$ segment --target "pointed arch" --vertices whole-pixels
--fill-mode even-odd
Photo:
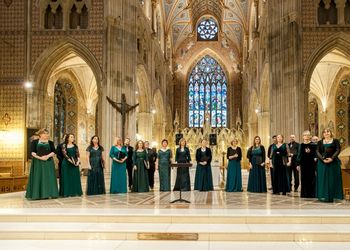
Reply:
[[[336,49],[338,50],[350,58],[350,35],[343,32],[339,32],[327,38],[322,42],[320,44],[314,51],[309,58],[304,68],[304,81],[305,85],[304,86],[307,93],[309,92],[311,80],[312,75],[317,65],[322,58],[332,51]]]
[[[95,56],[93,54],[86,46],[79,41],[72,38],[68,37],[55,43],[44,51],[39,57],[36,61],[33,67],[30,78],[33,79],[35,85],[38,84],[35,88],[45,91],[48,80],[54,69],[64,61],[66,57],[73,53],[82,58],[86,62],[93,72],[96,79],[96,82],[98,87],[98,91],[102,89],[102,83],[105,78],[101,67]]]

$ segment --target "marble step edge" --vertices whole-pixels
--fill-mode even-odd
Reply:
[[[303,242],[350,242],[350,233],[341,233],[337,232],[331,233],[299,232],[295,233],[291,232],[275,233],[266,232],[256,233],[247,232],[237,233],[238,232],[230,233],[165,233],[168,235],[164,237],[164,233],[154,232],[153,233],[147,232],[0,232],[0,240],[79,240],[129,240],[133,241],[136,240],[147,240],[147,236],[151,240],[184,240],[201,241],[239,241],[243,242],[256,241],[268,241]],[[175,236],[180,234],[183,236]]]
[[[225,215],[221,216],[215,215],[216,216],[211,216],[173,215],[168,216],[166,215],[51,215],[37,215],[21,215],[12,214],[8,215],[0,215],[0,222],[66,222],[89,223],[152,223],[191,224],[350,224],[350,216],[325,216],[285,215],[276,215],[246,216],[248,215],[240,216]]]

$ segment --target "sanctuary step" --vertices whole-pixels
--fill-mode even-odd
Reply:
[[[303,242],[307,241],[318,242],[350,242],[350,210],[336,210],[332,209],[314,210],[302,210],[298,211],[282,209],[278,210],[202,209],[77,209],[40,209],[0,209],[0,239],[5,240],[33,239],[40,240],[125,240],[129,241],[138,240],[163,240],[216,241],[241,241],[245,242],[252,241],[268,241]]]

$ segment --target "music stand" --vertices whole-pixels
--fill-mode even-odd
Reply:
[[[176,199],[170,202],[170,203],[181,202],[190,203],[190,201],[183,199],[182,198],[182,174],[180,177],[180,192],[179,197],[180,195],[179,199]],[[192,167],[192,163],[171,163],[170,165],[171,167],[180,168],[185,168],[185,167],[187,168]]]

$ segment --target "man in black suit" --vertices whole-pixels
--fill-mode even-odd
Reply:
[[[152,149],[149,147],[149,143],[148,141],[144,141],[146,142],[144,143],[146,151],[148,155],[149,165],[148,173],[149,181],[149,185],[151,189],[154,189],[154,181],[155,165],[157,158],[157,156],[156,149]]]
[[[125,147],[127,152],[126,166],[128,175],[128,186],[130,190],[132,186],[132,182],[133,176],[132,178],[133,168],[133,160],[132,160],[134,148],[131,146],[130,145],[130,138],[126,138],[124,144]]]
[[[273,145],[277,144],[277,135],[273,135],[272,138],[273,142],[268,148],[268,154],[267,156],[270,161],[270,171],[271,183],[271,187],[269,187],[269,190],[272,190],[273,188],[272,186],[274,182],[273,181],[273,176],[272,159],[272,149]]]
[[[299,142],[298,144],[295,140],[295,135],[290,135],[290,143],[288,144],[290,152],[291,160],[291,166],[286,168],[288,169],[288,170],[290,185],[292,191],[292,174],[294,177],[294,191],[296,191],[297,193],[299,186],[299,171],[298,171],[296,162],[299,149]]]

